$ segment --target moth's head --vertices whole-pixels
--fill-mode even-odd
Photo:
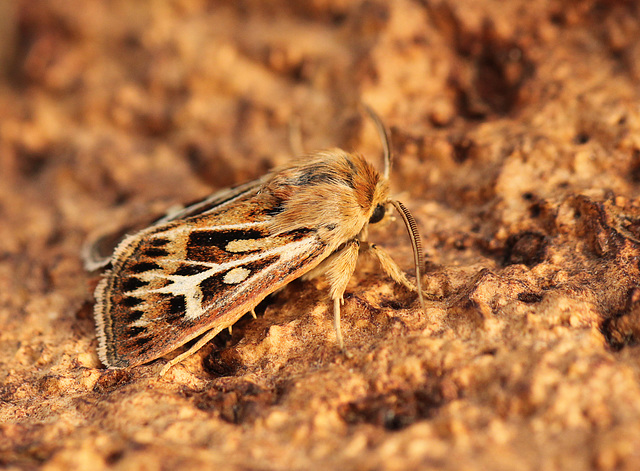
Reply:
[[[362,155],[354,153],[350,154],[344,154],[348,163],[349,169],[345,169],[351,176],[351,182],[357,202],[366,213],[366,217],[369,223],[374,223],[379,221],[383,218],[389,197],[389,184],[388,179],[378,172],[372,164],[365,159]]]

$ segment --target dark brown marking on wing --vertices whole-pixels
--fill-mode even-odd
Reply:
[[[147,248],[142,251],[142,253],[146,256],[150,258],[161,258],[165,257],[169,255],[169,252],[163,249],[154,247],[150,247],[152,248]]]
[[[202,293],[202,304],[207,305],[209,304],[218,297],[217,293],[221,290],[225,289],[230,285],[224,283],[223,279],[227,272],[223,272],[211,276],[202,281],[199,285],[199,287]]]
[[[210,269],[209,267],[201,265],[181,265],[174,273],[174,275],[183,276],[192,276],[201,273]]]
[[[138,262],[128,268],[131,273],[138,274],[153,270],[160,269],[160,265],[153,262]]]
[[[229,259],[231,254],[215,246],[210,247],[193,245],[189,244],[187,247],[187,254],[186,259],[191,261],[202,262],[214,262],[221,263]]]
[[[274,255],[250,262],[243,265],[241,267],[249,270],[253,274],[260,271],[267,266],[271,265],[277,262],[280,258],[280,254],[274,254]]]
[[[122,305],[128,308],[132,308],[143,302],[144,301],[140,298],[135,297],[131,296],[126,296],[128,297],[123,298],[121,302]]]
[[[144,352],[149,348],[148,345],[153,339],[153,338],[148,336],[144,336],[142,337],[137,337],[133,339],[132,338],[132,343],[134,343],[139,352]]]
[[[186,312],[186,301],[184,295],[175,295],[163,293],[158,293],[153,306],[156,307],[158,314],[154,317],[153,322],[161,322],[169,325],[173,325],[178,322],[183,318]]]
[[[186,312],[186,305],[185,296],[182,295],[178,296],[174,296],[170,297],[167,304],[168,308],[167,313],[168,311],[169,317],[178,317],[182,315]]]
[[[149,241],[150,245],[154,246],[155,247],[161,247],[169,243],[170,241],[169,239],[163,238],[154,238]]]
[[[144,316],[144,312],[140,310],[134,310],[126,309],[123,313],[122,323],[125,325],[128,325],[133,323],[139,320]]]
[[[190,234],[188,245],[191,246],[191,245],[201,247],[217,247],[224,250],[224,249],[229,242],[235,240],[247,240],[263,238],[264,236],[269,235],[264,231],[250,229],[245,230],[202,231],[195,231]]]
[[[134,277],[129,277],[122,283],[121,288],[124,292],[130,292],[147,285],[148,283],[144,281]]]
[[[215,231],[209,230],[195,231],[190,234],[187,246],[187,259],[195,261],[214,261],[220,263],[228,260],[235,255],[231,252],[226,252],[225,248],[229,242],[236,240],[251,240],[264,238],[269,233],[265,230],[246,229],[248,230],[237,230]]]
[[[135,326],[127,326],[126,328],[127,336],[130,337],[137,337],[147,332],[147,330],[145,327]]]
[[[282,235],[288,237],[293,241],[298,241],[306,237],[311,233],[316,232],[315,229],[305,228],[300,228],[302,229],[298,229],[291,231],[283,233]]]

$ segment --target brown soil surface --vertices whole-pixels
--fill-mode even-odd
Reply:
[[[467,470],[640,469],[640,129],[640,9],[634,1],[550,0],[296,1],[7,1],[0,8],[0,467],[60,469],[424,469]],[[357,109],[361,101],[373,106],[390,128],[396,158],[391,187],[419,221],[426,254],[427,313],[421,311],[414,295],[385,277],[372,261],[363,260],[347,290],[342,316],[347,355],[336,348],[325,281],[295,282],[262,304],[256,321],[248,317],[164,377],[157,376],[164,360],[128,370],[104,370],[97,357],[92,294],[97,278],[83,269],[80,249],[90,235],[151,218],[172,206],[256,177],[290,158],[289,125],[299,118],[305,149],[339,147],[363,152],[379,165],[380,146],[374,129]],[[397,221],[372,231],[370,236],[411,273],[411,249],[403,227]]]

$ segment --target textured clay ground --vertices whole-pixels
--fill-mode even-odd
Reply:
[[[51,469],[398,469],[434,468],[447,470],[640,469],[640,198],[640,12],[635,1],[494,0],[209,2],[194,0],[170,1],[3,1],[0,14],[0,344],[0,467]],[[305,149],[339,147],[361,151],[379,165],[380,146],[374,129],[357,110],[361,100],[375,108],[391,130],[396,159],[391,187],[418,219],[427,259],[424,281],[430,294],[425,315],[413,294],[392,283],[371,261],[363,260],[347,291],[342,318],[348,356],[336,348],[325,281],[295,282],[260,306],[257,321],[248,317],[161,379],[156,375],[164,360],[130,370],[106,371],[98,362],[92,310],[96,275],[84,272],[79,251],[89,236],[157,216],[171,206],[205,196],[213,190],[254,178],[290,158],[288,127],[299,118]],[[411,245],[397,220],[370,233],[411,273]]]

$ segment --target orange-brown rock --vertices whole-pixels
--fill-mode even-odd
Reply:
[[[640,11],[635,1],[548,1],[440,0],[272,2],[179,0],[168,2],[9,0],[0,6],[0,383],[0,466],[15,469],[448,469],[504,470],[571,469],[631,470],[640,468],[640,61]],[[427,259],[424,282],[429,294],[424,314],[414,295],[384,276],[372,260],[363,260],[347,292],[342,316],[347,355],[336,348],[325,281],[295,282],[262,304],[256,321],[248,317],[160,379],[161,361],[128,370],[106,371],[98,362],[92,310],[96,277],[83,270],[80,249],[90,235],[149,220],[171,206],[256,177],[290,158],[289,126],[299,119],[306,150],[337,146],[360,151],[379,164],[380,146],[374,129],[357,109],[360,102],[369,103],[389,126],[396,158],[391,185],[419,222]],[[386,248],[404,268],[411,272],[412,251],[402,225],[396,222],[371,231],[370,238]]]

